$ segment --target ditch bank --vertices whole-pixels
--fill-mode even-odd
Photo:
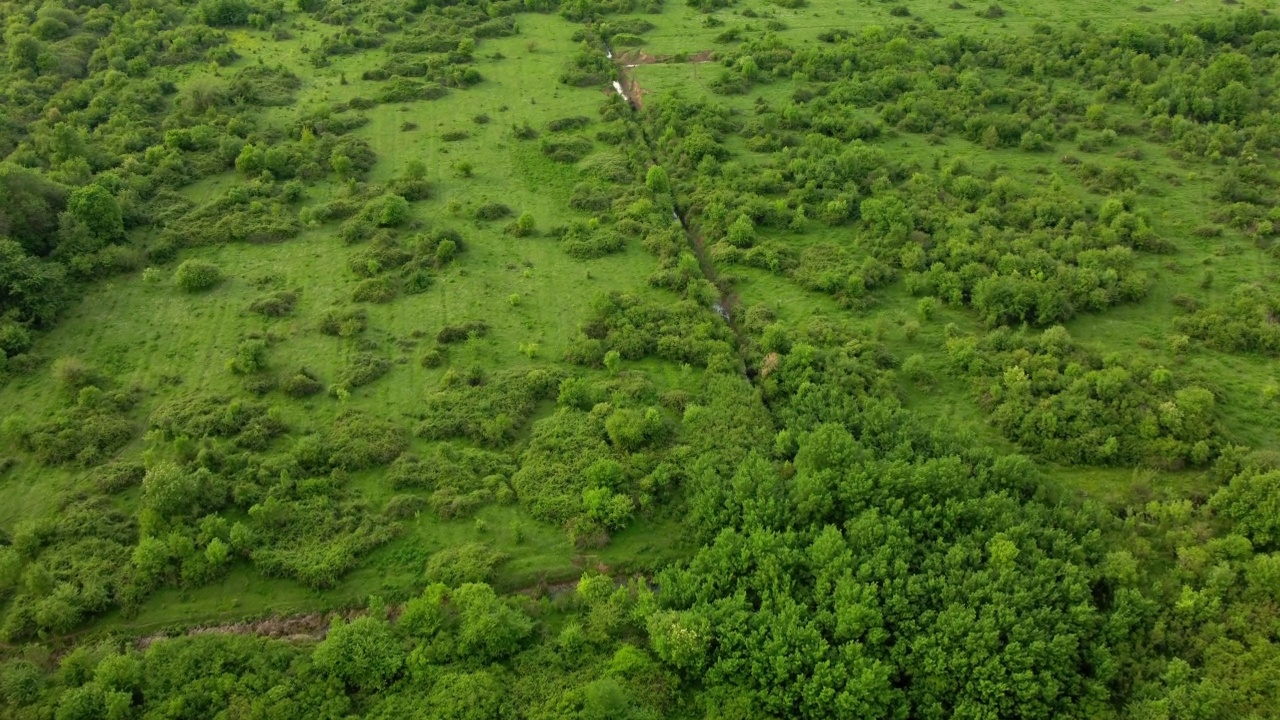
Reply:
[[[707,253],[703,236],[689,223],[689,207],[681,202],[672,192],[673,218],[680,224],[689,246],[697,260],[703,276],[717,288],[718,300],[711,306],[728,324],[737,339],[740,350],[744,348],[742,333],[736,319],[740,299],[719,276]],[[635,79],[631,70],[639,66],[667,62],[675,56],[653,56],[637,50],[614,54],[612,49],[606,48],[606,54],[618,69],[618,79],[612,82],[613,90],[629,104],[634,114],[643,110],[643,96],[646,92]],[[646,147],[650,165],[660,165],[651,139],[643,122],[635,118]],[[689,56],[685,62],[692,63],[711,62],[711,51],[704,51]]]

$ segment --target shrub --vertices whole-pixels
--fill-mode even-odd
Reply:
[[[355,355],[352,359],[350,365],[341,372],[338,379],[340,387],[348,390],[370,384],[390,371],[392,364],[390,360],[381,356],[366,352],[362,352]]]
[[[356,286],[352,296],[353,300],[357,302],[385,303],[391,301],[396,297],[398,290],[396,283],[389,277],[380,277],[363,281]]]
[[[514,221],[506,228],[506,232],[515,237],[525,237],[533,235],[536,231],[536,221],[533,215],[529,212],[525,211]]]
[[[249,311],[258,314],[268,317],[281,317],[291,314],[295,308],[298,297],[298,293],[290,291],[275,291],[262,296],[254,300],[248,307]]]
[[[141,462],[118,462],[98,468],[92,476],[94,487],[102,493],[114,493],[131,487],[140,486],[146,473],[146,467]]]
[[[592,144],[589,139],[581,136],[570,136],[562,138],[544,138],[541,142],[541,149],[544,155],[558,162],[569,163],[576,163],[592,151]]]
[[[416,495],[396,495],[389,500],[383,510],[383,516],[393,519],[402,519],[413,517],[427,507],[426,499]]]
[[[547,123],[547,130],[551,132],[562,132],[581,129],[591,122],[590,118],[583,116],[573,116],[553,120]]]
[[[223,278],[222,272],[218,266],[203,260],[195,259],[190,259],[183,262],[176,271],[174,277],[175,282],[179,288],[186,292],[193,293],[209,289],[219,284]]]
[[[318,377],[306,368],[302,368],[286,380],[281,386],[281,390],[290,397],[299,398],[316,394],[322,390],[323,386]]]
[[[468,339],[473,334],[479,337],[484,337],[489,332],[489,325],[483,320],[474,320],[463,323],[446,325],[437,334],[436,341],[441,344],[448,344]]]
[[[334,308],[326,312],[319,324],[319,329],[322,334],[343,337],[352,337],[363,332],[367,326],[367,313],[361,308]]]
[[[79,391],[83,387],[97,382],[97,372],[79,357],[66,356],[58,359],[53,363],[52,372],[53,379],[65,392],[73,394]]]
[[[325,639],[315,650],[313,656],[317,667],[351,685],[364,690],[377,690],[390,683],[404,662],[404,650],[385,620],[365,615],[347,624],[340,618],[335,618]]]
[[[473,542],[450,548],[434,553],[426,564],[424,580],[427,584],[440,583],[450,587],[457,587],[467,583],[479,583],[492,581],[495,566],[505,559],[505,555],[492,549],[485,544]]]
[[[267,344],[264,340],[251,338],[238,344],[235,354],[226,361],[227,370],[237,374],[251,374],[259,371],[264,367],[266,358]]]
[[[491,221],[498,220],[514,214],[510,207],[504,204],[496,202],[487,202],[477,207],[474,213],[475,219],[482,221]]]

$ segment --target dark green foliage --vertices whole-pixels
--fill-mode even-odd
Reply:
[[[437,83],[418,80],[402,77],[393,77],[383,86],[377,98],[384,103],[437,100],[445,96],[448,92],[447,88]]]
[[[239,343],[233,356],[227,360],[226,365],[227,369],[236,374],[250,374],[258,372],[264,369],[266,362],[266,353],[268,346],[266,341],[258,338],[252,338]]]
[[[248,509],[257,545],[249,554],[256,568],[267,576],[291,577],[312,588],[332,587],[345,572],[354,566],[361,556],[395,536],[397,528],[369,512],[362,502],[323,495],[282,499],[274,495]]]
[[[405,430],[389,422],[358,412],[351,411],[341,414],[322,437],[302,440],[293,453],[301,466],[316,472],[323,472],[335,468],[353,471],[390,463],[406,449],[408,434]]]
[[[395,489],[411,489],[430,492],[427,504],[437,516],[447,519],[466,515],[483,506],[498,500],[509,500],[510,491],[505,480],[516,468],[508,455],[495,452],[444,444],[439,446],[425,459],[410,455],[401,456],[389,470],[388,479]]]
[[[420,496],[403,494],[394,496],[389,500],[383,510],[384,516],[391,519],[404,519],[417,516],[427,505],[426,500]]]
[[[438,584],[428,586],[420,596],[407,602],[397,624],[397,631],[416,641],[417,646],[408,659],[409,668],[456,659],[465,659],[480,664],[490,663],[514,654],[533,629],[532,622],[524,613],[504,603],[487,584],[468,583],[452,590]]]
[[[716,357],[732,356],[732,333],[710,310],[690,301],[660,304],[632,294],[613,293],[598,297],[592,304],[592,313],[582,327],[582,334],[566,352],[566,359],[578,364],[599,366],[603,362],[606,351],[616,350],[623,359],[634,360],[652,355],[677,362],[705,366]]]
[[[352,294],[352,300],[356,302],[385,303],[394,300],[398,292],[398,288],[393,279],[384,276],[365,280],[357,284]]]
[[[137,428],[126,413],[134,406],[138,399],[135,394],[126,392],[105,392],[94,386],[88,386],[78,394],[76,404],[58,411],[21,432],[19,440],[41,463],[52,465],[74,463],[84,466],[95,465],[107,459],[134,438]]]
[[[92,475],[94,487],[101,492],[106,493],[118,492],[141,484],[146,471],[145,466],[137,462],[121,462],[106,465],[97,469]]]
[[[30,320],[43,325],[51,324],[62,308],[68,295],[65,284],[66,270],[61,264],[43,261],[27,253],[18,242],[0,237],[0,312],[14,315],[17,320]],[[11,337],[12,330],[6,334]]]
[[[1212,509],[1232,522],[1234,531],[1245,535],[1258,550],[1275,549],[1280,543],[1280,470],[1262,471],[1256,468],[1249,468],[1233,476],[1228,485],[1224,486],[1211,498],[1210,505]]]
[[[592,122],[590,118],[583,116],[572,116],[553,120],[547,122],[546,129],[550,132],[562,132],[582,129]]]
[[[67,201],[67,192],[65,188],[34,171],[5,162],[0,165],[0,234],[16,242],[27,255],[45,256],[53,251],[52,241],[56,236],[59,213],[65,208]]]
[[[534,516],[548,521],[562,523],[582,513],[582,492],[590,487],[587,471],[595,461],[609,456],[602,418],[592,414],[565,408],[558,410],[556,414],[535,424],[528,448],[522,456],[520,469],[512,478],[512,484],[520,500]]]
[[[617,71],[613,64],[601,49],[587,47],[585,45],[572,57],[559,79],[562,84],[578,87],[586,87],[606,84],[615,78]]]
[[[625,246],[625,237],[614,228],[600,226],[596,223],[576,221],[561,230],[560,239],[561,248],[570,256],[582,260],[598,258],[622,250]]]

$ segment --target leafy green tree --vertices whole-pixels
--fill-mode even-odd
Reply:
[[[28,254],[17,242],[0,237],[0,313],[13,312],[19,319],[32,321],[42,325],[51,323],[65,304],[67,298],[66,277],[65,269],[60,264],[44,262]]]
[[[525,614],[511,607],[498,597],[488,584],[463,584],[453,592],[450,599],[457,612],[457,646],[460,656],[481,662],[490,662],[513,654],[532,631],[534,625]]]
[[[348,623],[339,618],[335,618],[324,641],[317,646],[313,656],[317,667],[350,685],[363,690],[377,690],[389,684],[404,664],[404,652],[387,621],[370,616],[363,616]]]
[[[665,169],[659,165],[653,165],[648,170],[646,174],[646,185],[651,192],[660,195],[670,192],[670,183],[668,175]]]
[[[86,227],[95,241],[100,245],[113,242],[123,237],[124,233],[123,214],[117,198],[109,191],[100,185],[92,184],[71,192],[67,207],[67,212]]]
[[[1265,472],[1247,470],[1232,477],[1229,483],[1217,491],[1210,500],[1210,507],[1232,521],[1235,531],[1246,536],[1260,549],[1280,547],[1280,470]]]

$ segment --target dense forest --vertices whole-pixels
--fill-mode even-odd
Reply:
[[[8,0],[0,8],[0,717],[67,720],[150,718],[785,718],[1225,720],[1280,717],[1280,106],[1280,18],[1267,2],[1147,5],[789,0],[290,0],[202,0],[185,3]]]

